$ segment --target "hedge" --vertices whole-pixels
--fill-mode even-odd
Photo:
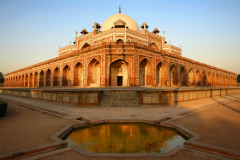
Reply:
[[[0,100],[0,117],[4,116],[6,112],[7,108],[7,103],[3,101]]]

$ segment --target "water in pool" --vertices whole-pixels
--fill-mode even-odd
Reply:
[[[73,130],[67,137],[67,138],[64,140],[68,142],[69,146],[73,146],[74,145],[79,147],[90,152],[103,153],[163,153],[167,152],[177,146],[183,146],[185,139],[180,135],[173,129],[154,125],[142,123],[109,123],[107,124],[102,124],[90,126]]]

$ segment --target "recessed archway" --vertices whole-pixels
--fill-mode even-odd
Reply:
[[[59,86],[60,84],[60,71],[58,67],[56,67],[53,74],[54,74],[53,86]]]
[[[28,85],[29,79],[28,74],[26,74],[25,79],[25,87],[30,87]]]
[[[41,70],[40,75],[39,87],[43,87],[44,85],[44,72],[42,71]]]
[[[35,72],[34,77],[34,87],[38,87],[38,74],[39,73]]]
[[[190,69],[189,74],[189,86],[195,86],[194,79],[194,74],[193,69]]]
[[[182,67],[180,71],[180,85],[183,86],[187,86],[187,75],[185,67]]]
[[[196,84],[197,86],[201,86],[201,75],[199,69],[196,73]]]
[[[208,85],[207,82],[207,76],[205,71],[203,71],[202,76],[202,86],[207,86]]]
[[[83,65],[79,62],[75,65],[74,70],[74,76],[73,85],[76,86],[81,86],[82,88],[83,84],[83,75],[84,71],[83,73],[84,69],[83,71]]]
[[[175,65],[173,64],[170,68],[170,86],[178,86],[178,71]]]
[[[71,82],[71,70],[69,66],[67,64],[63,69],[63,75],[62,86],[70,86]]]
[[[140,62],[140,75],[139,73],[140,77],[140,86],[152,86],[152,65],[149,60],[147,60],[146,58],[144,59]]]
[[[100,62],[98,60],[94,59],[92,59],[88,66],[88,85],[90,86],[99,87],[100,85]]]
[[[110,65],[110,85],[113,86],[129,86],[129,65],[126,61],[122,60],[118,60],[114,62]]]
[[[46,86],[51,86],[51,70],[49,68],[46,73]]]

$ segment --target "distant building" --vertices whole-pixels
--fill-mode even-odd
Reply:
[[[89,32],[83,28],[79,37],[77,30],[74,44],[70,43],[67,47],[60,48],[58,57],[9,73],[5,75],[5,81],[4,85],[7,87],[24,87],[67,86],[78,86],[82,87],[91,86],[95,87],[120,86],[212,86],[214,87],[237,86],[236,74],[225,70],[208,65],[183,57],[181,48],[174,46],[170,42],[166,45],[165,38],[165,30],[160,36],[160,32],[156,27],[152,32],[148,31],[148,24],[145,22],[139,27],[134,19],[120,12],[108,18],[101,26],[95,22],[93,31]]]

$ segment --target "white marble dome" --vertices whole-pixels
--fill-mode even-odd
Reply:
[[[130,17],[127,15],[121,13],[117,13],[119,14],[116,14],[112,16],[105,20],[103,24],[102,23],[101,31],[105,31],[110,29],[114,26],[114,22],[117,22],[115,21],[121,20],[125,22],[127,27],[130,29],[137,31],[139,31],[139,27],[135,20],[134,20]]]

